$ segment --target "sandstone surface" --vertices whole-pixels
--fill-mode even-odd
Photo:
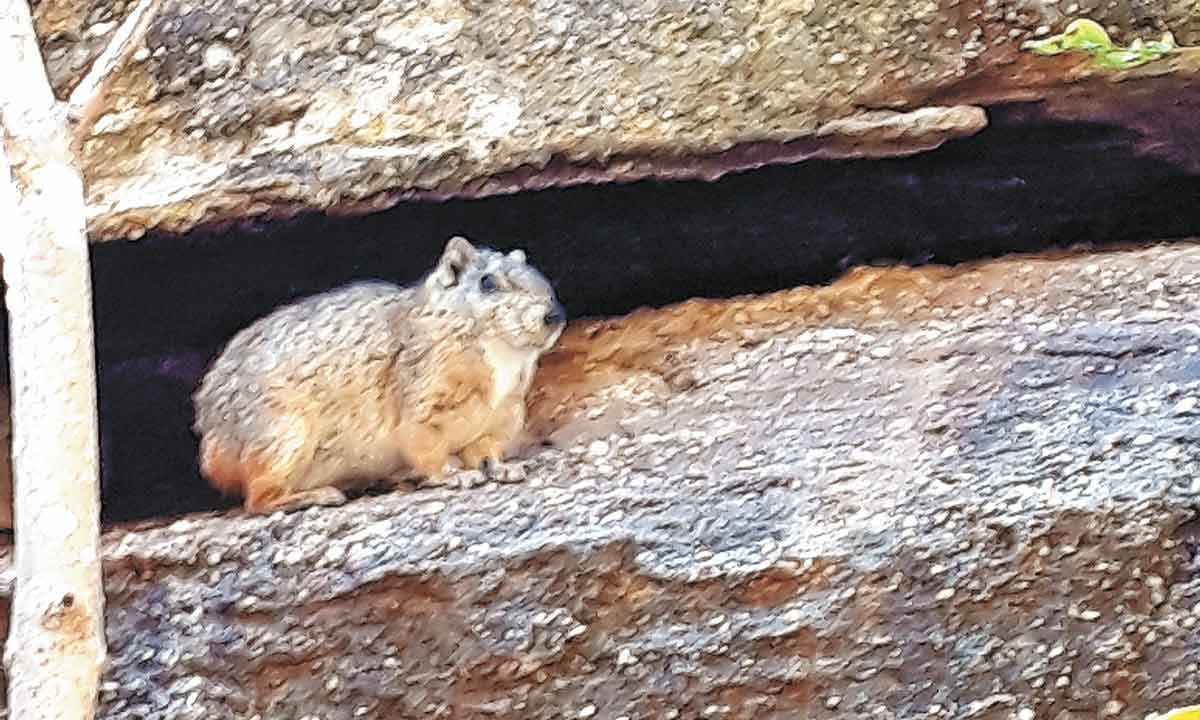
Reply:
[[[1034,100],[1048,117],[1129,127],[1142,134],[1133,144],[1196,172],[1196,56],[1186,52],[1128,72],[1099,71],[1083,56],[1036,57],[1021,51],[1021,42],[1062,30],[1072,17],[1092,17],[1124,42],[1170,30],[1182,45],[1200,43],[1200,20],[1190,0],[1049,3],[1026,0],[874,0],[859,2],[796,0],[599,1],[549,0],[521,3],[314,0],[292,3],[250,0],[167,0],[136,60],[118,79],[109,105],[84,148],[91,236],[103,240],[304,211],[361,212],[388,206],[401,199],[491,195],[532,188],[640,178],[716,177],[731,170],[814,158],[883,157],[921,152],[985,128],[989,106]],[[133,4],[95,0],[41,0],[34,6],[53,85],[65,97]]]

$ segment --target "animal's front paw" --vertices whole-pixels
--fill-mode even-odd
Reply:
[[[489,481],[487,477],[480,469],[472,470],[468,469],[455,472],[447,476],[442,484],[446,487],[462,490],[471,489],[485,484]]]
[[[490,481],[501,483],[518,483],[527,480],[527,475],[524,463],[511,461],[499,461],[487,458],[482,464],[481,471]]]

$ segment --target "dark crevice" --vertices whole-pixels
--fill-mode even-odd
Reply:
[[[1133,133],[1103,126],[1024,124],[1021,113],[993,108],[990,127],[978,135],[914,157],[885,160],[815,161],[730,175],[715,182],[651,182],[576,187],[472,200],[406,204],[366,217],[336,218],[315,214],[222,234],[204,232],[98,245],[93,252],[99,364],[105,520],[116,521],[216,508],[223,504],[197,475],[189,396],[210,358],[234,332],[281,303],[362,277],[412,282],[430,266],[448,235],[459,234],[499,248],[522,247],[553,281],[571,316],[611,315],[699,296],[720,297],[829,282],[852,265],[896,261],[950,263],[1082,243],[1128,242],[1200,233],[1200,178],[1186,176],[1167,163],[1132,155]]]

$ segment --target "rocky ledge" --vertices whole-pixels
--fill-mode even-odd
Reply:
[[[229,512],[108,530],[104,538],[109,657],[100,716],[106,718],[818,718],[1137,718],[1200,699],[1200,476],[1197,472],[1200,395],[1200,244],[1181,244],[1101,254],[1014,258],[967,267],[859,270],[832,286],[722,302],[695,301],[614,320],[576,325],[541,369],[533,410],[536,426],[555,443],[526,459],[528,480],[521,484],[431,489],[359,499],[346,506],[256,519]]]

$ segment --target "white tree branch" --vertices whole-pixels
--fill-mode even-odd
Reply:
[[[14,505],[17,580],[4,656],[7,672],[9,717],[25,720],[92,720],[106,649],[103,624],[104,601],[99,550],[99,476],[93,316],[83,184],[65,106],[53,97],[26,0],[0,0],[0,161],[0,216],[6,224],[0,240],[9,324]]]
[[[80,142],[89,132],[103,105],[112,82],[142,42],[163,0],[141,0],[129,13],[113,34],[108,44],[94,62],[88,72],[72,92],[67,102],[68,117],[74,125],[75,142]]]
[[[0,116],[10,137],[37,137],[47,132],[45,125],[47,120],[57,115],[57,103],[48,80],[40,48],[34,33],[29,8],[25,0],[0,0],[0,67],[3,71],[3,80],[0,84]],[[9,158],[15,166],[17,160]]]

